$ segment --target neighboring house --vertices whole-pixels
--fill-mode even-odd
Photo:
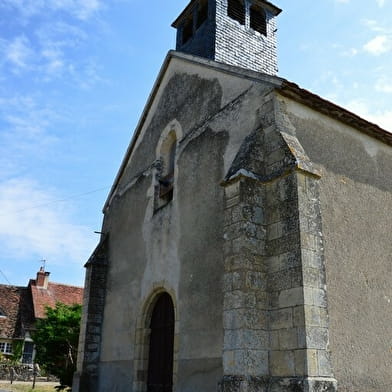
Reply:
[[[37,274],[36,279],[31,279],[27,287],[19,287],[8,285],[0,285],[0,353],[6,357],[12,355],[13,342],[23,342],[23,352],[22,363],[32,363],[34,356],[34,346],[31,337],[31,333],[34,329],[34,324],[36,320],[45,317],[45,306],[54,307],[58,301],[68,305],[77,304],[82,304],[83,292],[84,288],[57,283],[49,282],[49,277],[50,273],[44,271],[42,267]]]
[[[77,371],[72,392],[295,392],[333,392],[339,389],[346,392],[391,392],[392,290],[391,267],[392,243],[392,134],[346,110],[276,75],[276,17],[281,11],[266,0],[193,0],[173,25],[177,28],[177,50],[168,53],[105,205],[101,241],[88,262]]]
[[[13,342],[17,341],[21,342],[25,342],[24,347],[25,351],[23,362],[31,363],[32,347],[29,341],[29,334],[34,322],[32,306],[31,295],[28,288],[4,285],[0,285],[0,353],[6,357],[12,355],[13,349]]]

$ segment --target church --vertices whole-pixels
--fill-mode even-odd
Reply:
[[[392,390],[392,278],[392,223],[392,133],[276,75],[277,71],[277,19],[282,10],[267,0],[192,0],[172,25],[177,31],[176,50],[168,52],[105,204],[101,240],[86,265],[85,293],[77,370],[74,377],[73,392],[385,392]]]

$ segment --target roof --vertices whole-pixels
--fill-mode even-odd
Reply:
[[[83,288],[64,284],[48,282],[47,288],[36,286],[36,280],[31,279],[29,283],[28,287],[24,287],[8,285],[0,285],[0,339],[23,339],[25,335],[26,330],[32,330],[36,318],[45,318],[45,306],[55,307],[57,302],[61,302],[67,305],[82,304],[83,300]]]
[[[45,318],[45,308],[48,307],[55,308],[57,301],[67,305],[82,304],[83,300],[83,288],[81,287],[74,286],[51,282],[48,283],[47,288],[37,286],[35,280],[30,280],[29,285],[31,291],[34,314],[35,318]]]
[[[188,16],[193,10],[195,5],[198,1],[199,0],[191,0],[189,3],[181,13],[172,24],[172,27],[177,28],[179,24],[183,18]],[[272,14],[276,16],[280,14],[283,11],[270,2],[266,0],[257,0],[257,2],[261,4],[265,9],[269,10]]]
[[[31,303],[31,297],[28,288],[24,287],[11,286],[7,285],[0,285],[0,308],[3,315],[0,318],[0,338],[11,339],[24,337],[24,330],[29,329],[33,322],[33,313]]]
[[[284,80],[278,91],[281,95],[285,96],[314,109],[319,112],[327,115],[333,118],[359,130],[364,133],[387,144],[392,146],[392,133],[385,130],[377,125],[362,118],[354,113],[335,104],[307,90],[301,88],[294,83]]]
[[[151,106],[158,92],[165,74],[172,60],[177,59],[211,68],[217,71],[248,79],[257,82],[262,82],[268,84],[278,93],[310,107],[339,121],[357,129],[362,132],[391,146],[392,146],[392,134],[378,126],[337,105],[314,94],[307,90],[301,88],[296,84],[282,78],[246,69],[236,66],[229,65],[200,57],[172,50],[167,54],[143,111],[114,182],[104,205],[103,213],[109,205],[135,146],[139,135],[147,116]]]

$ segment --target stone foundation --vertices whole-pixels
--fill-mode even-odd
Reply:
[[[331,378],[316,378],[306,377],[288,378],[266,377],[252,377],[230,376],[225,376],[219,385],[218,392],[337,392],[337,381]]]

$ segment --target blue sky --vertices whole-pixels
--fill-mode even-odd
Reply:
[[[102,218],[101,210],[153,83],[167,51],[175,46],[175,32],[169,25],[187,4],[188,0],[143,2],[132,0],[0,0],[0,284],[26,285],[39,269],[41,259],[45,259],[53,281],[82,285],[84,278],[83,265],[93,250],[99,238],[94,232],[100,230]],[[285,11],[279,16],[279,75],[347,108],[392,131],[392,29],[391,24],[392,0],[369,0],[365,1],[351,0],[276,0],[275,4]]]

